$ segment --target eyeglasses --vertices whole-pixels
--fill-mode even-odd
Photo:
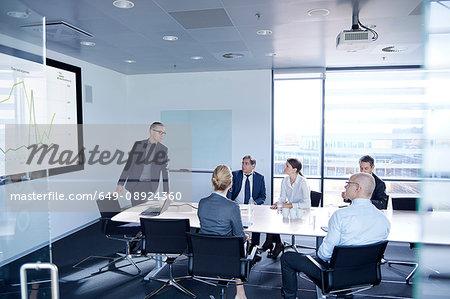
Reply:
[[[348,185],[351,184],[355,184],[359,186],[359,183],[348,181],[346,181],[347,186]]]
[[[160,134],[161,135],[166,135],[166,132],[159,130],[151,129],[154,131]]]

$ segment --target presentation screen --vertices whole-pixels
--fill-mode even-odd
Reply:
[[[0,46],[0,184],[4,184],[79,170],[83,169],[83,155],[76,155],[81,152],[83,147],[82,126],[81,93],[81,68],[49,59],[46,60],[46,66],[42,62],[42,57],[4,46]],[[54,158],[39,161],[39,157],[45,154],[49,156],[54,153]]]

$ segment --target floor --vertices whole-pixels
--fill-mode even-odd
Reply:
[[[109,271],[98,273],[98,268],[106,264],[108,260],[99,256],[107,256],[114,257],[114,252],[120,251],[123,247],[123,243],[106,239],[101,232],[100,225],[96,223],[80,231],[53,244],[52,249],[53,262],[58,266],[60,279],[60,297],[64,299],[79,298],[85,299],[122,298],[143,298],[162,284],[158,282],[144,281],[143,277],[154,267],[154,260],[146,260],[142,258],[137,258],[138,264],[143,273],[138,274],[135,268],[124,263]],[[280,292],[281,284],[280,259],[270,259],[263,254],[263,259],[253,267],[248,282],[245,286],[247,298],[281,298]],[[405,283],[404,279],[412,268],[404,266],[395,266],[389,267],[386,263],[382,267],[383,280],[380,285],[362,293],[355,295],[355,298],[412,298],[413,287]],[[182,285],[197,295],[197,298],[208,298],[212,295],[218,298],[219,294],[218,288],[188,279],[181,282]],[[413,253],[408,244],[390,243],[384,257],[389,260],[413,260]],[[10,299],[20,298],[20,291],[18,286],[11,286],[11,283],[18,283],[18,277],[10,273],[16,273],[17,266],[12,265],[8,271],[12,280],[0,286],[0,299]],[[316,298],[315,285],[300,275],[298,281],[298,298]],[[29,287],[31,299],[45,298],[51,298],[49,287],[49,283],[40,283]],[[190,298],[171,286],[154,298],[168,299],[179,298]],[[174,265],[175,276],[186,276],[187,258],[181,257]],[[314,239],[305,237],[301,238],[297,237],[297,244],[315,245]],[[231,286],[226,289],[226,298],[235,298],[235,287]],[[46,277],[45,273],[39,277],[33,276],[28,280],[40,280]],[[163,278],[167,275],[167,267],[157,275]],[[74,268],[73,265],[89,256],[93,256]],[[311,250],[305,250],[304,253],[311,253]],[[264,234],[260,238],[264,240]],[[17,265],[23,261],[17,261]]]

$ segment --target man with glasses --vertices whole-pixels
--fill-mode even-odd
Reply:
[[[386,193],[386,186],[384,182],[373,172],[375,167],[374,162],[375,162],[374,158],[368,155],[364,155],[366,156],[361,157],[359,161],[360,168],[360,172],[368,173],[368,174],[372,175],[375,181],[375,188],[371,197],[371,202],[379,209],[386,209],[387,207],[388,197]],[[342,196],[345,202],[348,202],[348,198],[346,197],[345,192],[342,192]]]
[[[375,180],[370,174],[364,173],[358,173],[351,176],[345,187],[347,196],[352,203],[350,206],[340,209],[333,213],[328,223],[328,232],[319,248],[317,255],[314,259],[321,264],[326,265],[329,261],[331,257],[335,246],[346,245],[365,245],[375,243],[384,240],[388,237],[390,230],[390,223],[383,213],[376,208],[370,201],[375,185]],[[297,278],[296,273],[301,272],[310,275],[319,280],[321,279],[320,271],[303,254],[292,252],[286,252],[281,258],[281,264],[283,287],[284,298],[295,298],[297,290]]]
[[[159,122],[155,122],[150,125],[149,131],[150,135],[148,139],[141,140],[135,142],[129,154],[127,162],[120,177],[116,191],[120,195],[123,191],[123,185],[131,194],[131,202],[133,206],[143,202],[143,201],[157,199],[164,195],[155,193],[158,189],[161,174],[163,181],[163,192],[169,192],[168,171],[168,148],[161,143],[166,134],[164,125]]]

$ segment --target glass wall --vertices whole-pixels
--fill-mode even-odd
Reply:
[[[350,175],[359,171],[359,158],[364,155],[372,155],[375,159],[375,173],[386,182],[388,195],[395,196],[418,195],[422,154],[424,122],[426,112],[424,71],[417,69],[394,70],[390,69],[357,70],[327,71],[325,80],[317,79],[281,79],[275,76],[274,85],[274,199],[279,195],[279,177],[282,173],[282,167],[287,158],[296,157],[302,161],[305,175],[309,178],[311,189],[324,192],[324,204],[342,205],[341,193],[344,189],[344,182]]]

